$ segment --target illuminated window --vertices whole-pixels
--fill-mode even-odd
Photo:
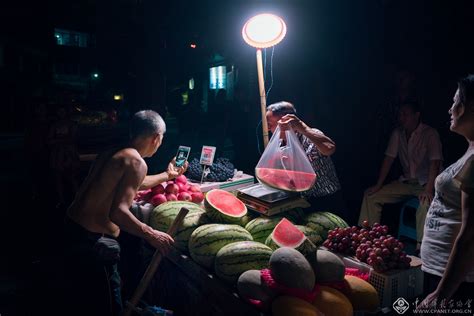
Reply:
[[[210,85],[210,89],[225,89],[226,87],[226,66],[217,66],[219,67],[214,67],[210,68],[210,81],[209,79]]]
[[[54,34],[56,41],[57,45],[64,46],[89,47],[90,45],[90,38],[89,34],[73,31],[62,29],[55,29]]]

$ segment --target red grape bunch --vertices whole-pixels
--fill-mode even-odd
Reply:
[[[348,255],[355,255],[356,250],[359,245],[359,228],[355,226],[350,227],[342,228],[336,228],[328,232],[328,237],[322,245],[332,251],[337,252]]]
[[[322,245],[333,251],[348,255],[355,255],[359,260],[372,266],[376,271],[381,272],[397,268],[409,268],[411,260],[403,250],[404,244],[388,234],[388,226],[375,223],[371,228],[366,220],[360,229],[355,226],[348,228],[339,228],[329,231],[328,238]]]

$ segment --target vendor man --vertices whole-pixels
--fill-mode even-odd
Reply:
[[[174,178],[183,173],[188,165],[177,169],[173,160],[169,165],[167,171],[153,176],[147,176],[147,166],[143,158],[153,156],[162,143],[166,127],[165,123],[161,116],[154,111],[146,110],[135,113],[131,121],[130,130],[130,141],[128,146],[100,155],[92,167],[67,212],[65,223],[65,242],[67,271],[70,277],[66,301],[69,307],[68,314],[87,315],[117,315],[121,312],[122,306],[120,291],[120,277],[117,270],[117,263],[120,252],[120,247],[116,240],[121,230],[142,238],[164,254],[168,252],[174,240],[165,233],[158,231],[143,223],[133,216],[129,209],[138,190],[150,188],[160,183]]]
[[[316,181],[313,187],[304,193],[313,210],[330,211],[345,218],[349,215],[344,212],[344,203],[342,198],[340,181],[337,176],[335,167],[330,156],[335,152],[336,148],[335,142],[318,129],[309,127],[308,125],[296,116],[296,110],[293,104],[285,101],[281,101],[268,106],[266,114],[268,129],[273,133],[278,125],[283,129],[292,129],[296,134],[316,174]]]

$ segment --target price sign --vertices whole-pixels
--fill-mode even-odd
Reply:
[[[212,146],[203,146],[202,149],[200,160],[200,164],[203,165],[207,165],[209,166],[213,164],[213,162],[216,150],[216,147]]]

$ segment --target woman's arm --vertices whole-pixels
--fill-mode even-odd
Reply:
[[[295,115],[291,114],[287,114],[280,119],[279,123],[282,130],[286,129],[291,128],[297,132],[307,137],[310,141],[314,143],[316,147],[323,155],[328,156],[332,155],[336,149],[336,145],[334,141],[328,137],[323,133],[311,128],[307,125]]]

